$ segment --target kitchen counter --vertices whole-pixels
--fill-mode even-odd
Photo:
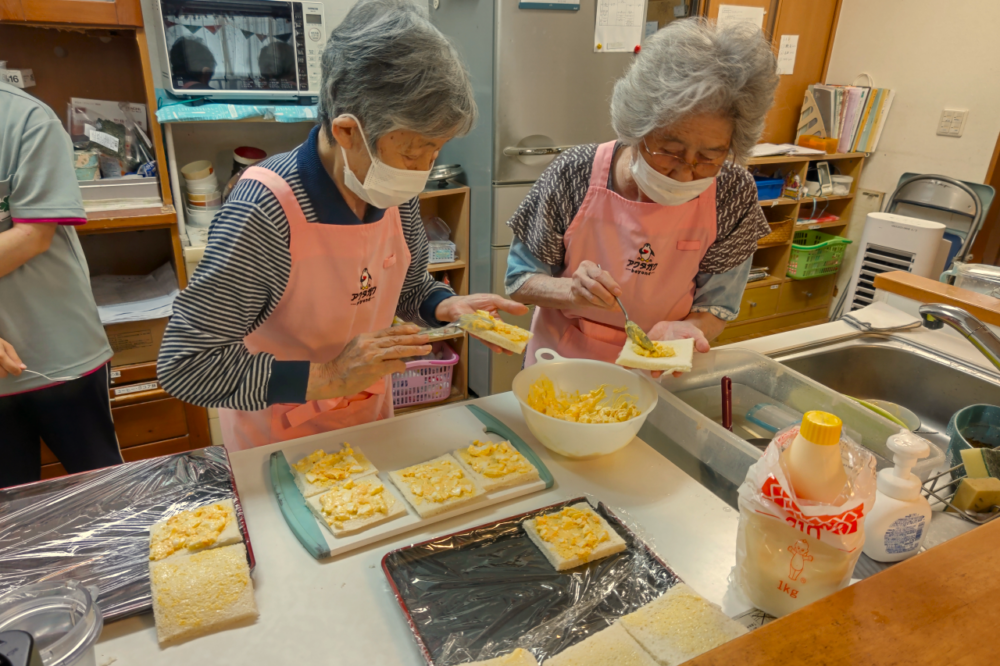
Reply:
[[[152,613],[106,625],[97,648],[98,666],[117,664],[165,665],[238,664],[271,664],[418,665],[424,662],[381,569],[382,555],[397,548],[586,494],[604,502],[640,529],[639,533],[684,581],[711,601],[722,605],[733,563],[738,513],[639,439],[613,455],[579,462],[550,453],[529,432],[511,392],[472,401],[507,424],[538,453],[556,479],[551,489],[451,518],[423,529],[328,561],[315,561],[294,538],[282,516],[270,488],[268,461],[271,452],[283,448],[283,443],[236,453],[230,456],[257,564],[253,578],[260,615],[255,625],[228,630],[165,649],[158,647]],[[403,447],[413,432],[432,431],[452,440],[455,449],[468,434],[455,432],[447,419],[448,410],[465,409],[462,405],[451,405],[331,433],[331,442],[352,441],[352,434],[367,428]],[[727,600],[726,612],[733,616],[749,608]]]

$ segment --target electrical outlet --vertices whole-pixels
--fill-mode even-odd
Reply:
[[[936,134],[940,136],[961,137],[968,115],[968,109],[944,109],[942,112]]]

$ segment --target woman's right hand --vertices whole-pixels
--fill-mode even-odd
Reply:
[[[0,378],[4,378],[10,375],[19,376],[26,367],[18,356],[12,345],[4,340],[0,338]]]
[[[598,265],[590,261],[582,261],[573,274],[571,290],[574,306],[589,306],[604,309],[614,309],[618,307],[614,296],[620,296],[622,292],[620,287],[607,271],[603,271]]]
[[[335,359],[326,363],[311,363],[306,397],[309,401],[351,396],[363,391],[388,374],[405,371],[405,363],[399,359],[430,354],[431,349],[427,335],[418,335],[420,328],[412,324],[392,327],[373,333],[362,334],[352,339]]]

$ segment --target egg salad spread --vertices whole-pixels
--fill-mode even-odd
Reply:
[[[544,374],[530,386],[527,402],[530,407],[546,415],[563,420],[581,423],[608,423],[623,422],[640,415],[640,410],[636,407],[634,397],[625,394],[626,386],[611,391],[617,396],[609,406],[600,404],[609,399],[605,390],[607,385],[603,385],[582,396],[578,391],[572,394],[561,391],[557,393],[553,384]]]
[[[231,518],[230,512],[222,504],[212,504],[176,514],[168,519],[165,526],[150,543],[150,560],[158,561],[184,549],[198,549],[210,546],[216,542]]]
[[[361,481],[349,480],[340,486],[322,495],[319,500],[322,510],[328,523],[342,529],[346,521],[370,518],[380,514],[387,515],[393,498],[385,496],[383,484],[376,480],[366,479]]]
[[[411,493],[415,496],[416,502],[427,501],[439,503],[475,494],[475,487],[457,464],[449,460],[438,460],[400,470],[399,475],[408,486]]]
[[[340,452],[327,454],[321,449],[314,452],[297,463],[293,465],[294,469],[303,474],[309,483],[327,483],[344,480],[355,474],[365,471],[365,467],[355,458],[353,449],[346,443]]]
[[[632,343],[632,349],[637,355],[649,358],[664,358],[676,356],[674,349],[669,345],[663,342],[653,341],[653,345],[657,348],[655,352],[643,348],[639,345]]]
[[[467,465],[476,472],[488,478],[499,478],[515,474],[523,474],[532,472],[534,468],[519,451],[506,441],[498,443],[476,441],[466,449],[459,450],[458,454]]]
[[[528,331],[519,327],[506,323],[485,310],[477,310],[475,315],[462,315],[460,322],[461,327],[471,331],[477,331],[491,330],[516,343],[529,341],[530,335]]]
[[[558,555],[565,559],[581,558],[585,560],[592,554],[599,544],[610,539],[608,532],[602,525],[599,516],[592,512],[565,506],[561,511],[541,516],[535,520],[535,528],[540,538],[551,546]]]

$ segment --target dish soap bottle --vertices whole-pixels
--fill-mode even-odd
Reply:
[[[930,452],[928,441],[908,431],[902,431],[887,439],[887,447],[894,453],[895,468],[879,470],[877,477],[877,491],[874,506],[866,520],[863,553],[873,560],[881,562],[896,562],[918,554],[932,514],[928,500],[920,494],[921,480],[910,471],[917,460],[928,456]]]
[[[843,464],[840,446],[842,423],[841,419],[830,413],[819,411],[810,411],[804,414],[799,432],[791,444],[782,454],[789,480],[798,498],[832,505],[842,493],[848,480]]]

